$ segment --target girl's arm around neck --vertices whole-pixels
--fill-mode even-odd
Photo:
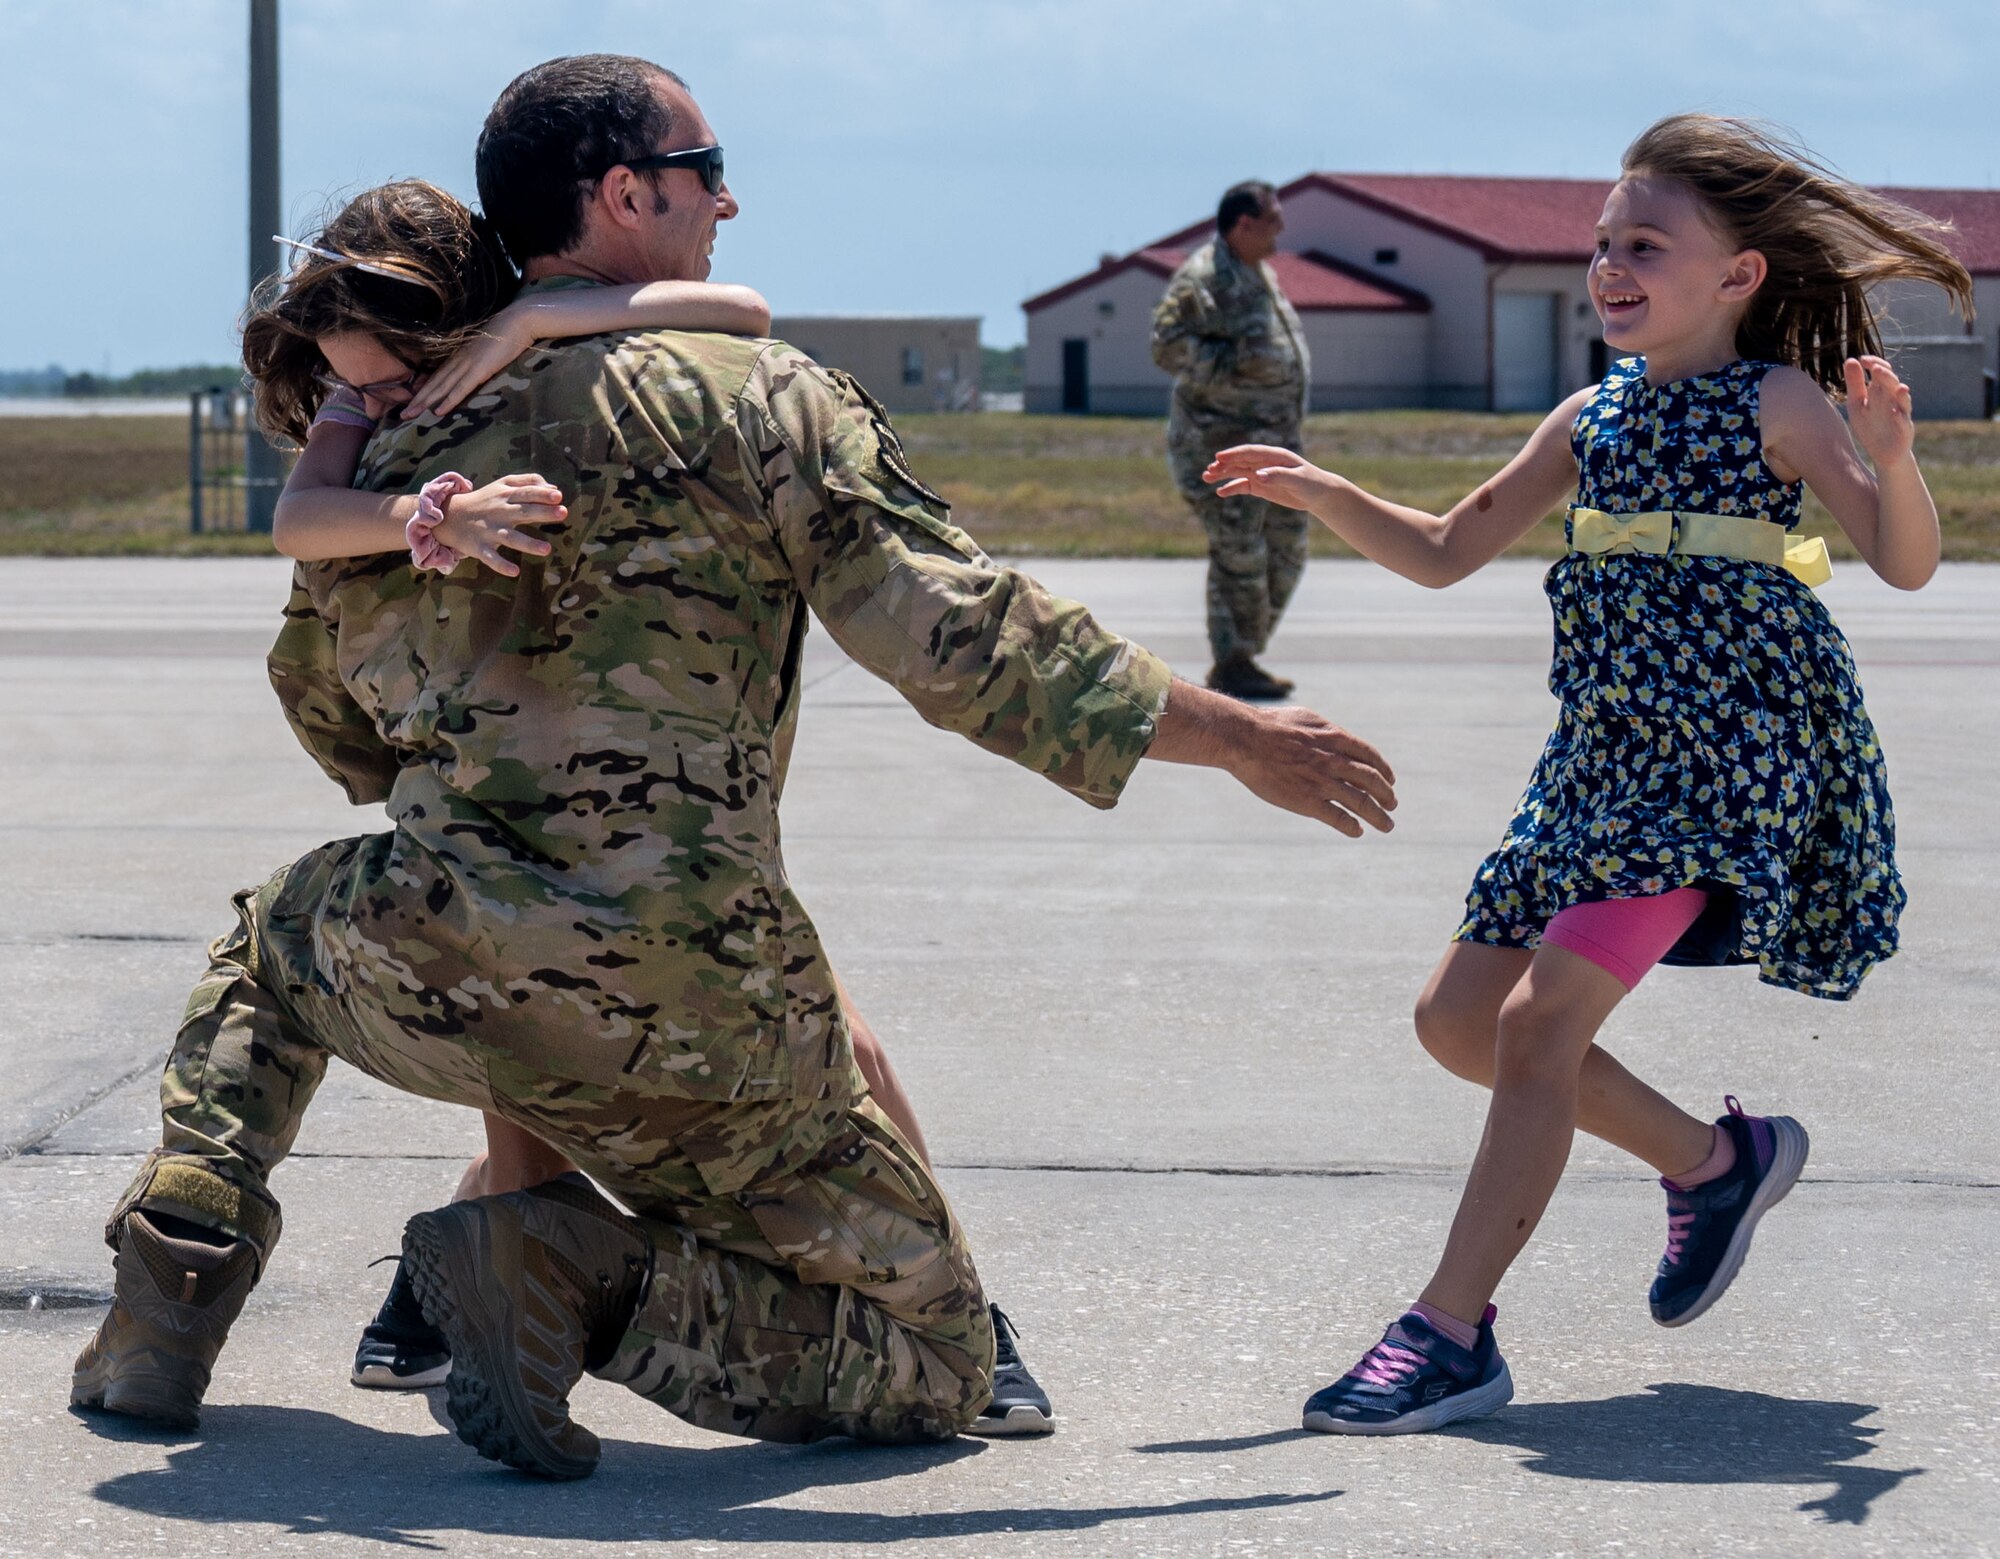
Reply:
[[[1915,458],[1910,392],[1883,358],[1867,357],[1847,362],[1848,418],[1846,424],[1821,388],[1803,371],[1789,367],[1774,368],[1764,379],[1760,399],[1760,426],[1768,464],[1781,481],[1801,480],[1821,500],[1870,568],[1891,585],[1904,590],[1920,589],[1934,575],[1942,549],[1936,510]],[[1864,450],[1874,469],[1861,459]]]
[[[418,510],[415,495],[392,496],[356,491],[350,486],[369,435],[367,429],[334,422],[316,423],[275,507],[271,540],[279,552],[303,562],[402,550],[408,545],[404,528]]]
[[[694,281],[659,281],[644,284],[564,289],[519,299],[496,317],[496,321],[517,310],[532,328],[531,340],[550,339],[632,329],[675,329],[761,337],[769,332],[771,315],[768,303],[756,290],[743,285]]]
[[[1588,388],[1570,397],[1545,418],[1519,453],[1491,479],[1441,517],[1382,499],[1290,452],[1267,446],[1243,446],[1220,453],[1205,475],[1223,497],[1253,496],[1312,513],[1361,554],[1422,585],[1440,589],[1470,575],[1527,532],[1574,487],[1577,473],[1569,439],[1576,414],[1591,392]]]
[[[767,335],[771,320],[769,306],[757,291],[742,285],[687,281],[660,281],[642,284],[564,289],[521,297],[494,316],[446,364],[419,386],[401,413],[404,418],[447,413],[538,341],[644,329],[670,329],[752,336]]]

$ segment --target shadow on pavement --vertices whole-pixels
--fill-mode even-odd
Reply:
[[[578,1483],[545,1483],[480,1462],[452,1438],[387,1432],[314,1410],[270,1406],[205,1408],[200,1441],[168,1452],[168,1467],[110,1477],[92,1491],[107,1504],[152,1516],[217,1524],[261,1523],[296,1534],[335,1533],[424,1550],[448,1546],[425,1534],[468,1533],[578,1541],[702,1540],[715,1542],[873,1544],[995,1533],[1075,1532],[1115,1522],[1278,1508],[1336,1499],[1341,1490],[1082,1508],[1006,1508],[894,1513],[794,1509],[764,1504],[806,1491],[904,1478],[993,1451],[969,1439],[928,1447],[873,1447],[839,1439],[805,1447],[739,1443],[693,1448],[607,1440],[598,1473]],[[85,1421],[108,1439],[180,1440],[93,1414]]]
[[[1858,1422],[1879,1410],[1869,1405],[1777,1396],[1701,1385],[1665,1383],[1641,1393],[1598,1401],[1520,1405],[1446,1431],[1457,1437],[1529,1451],[1526,1469],[1560,1477],[1640,1483],[1836,1485],[1832,1494],[1799,1505],[1828,1521],[1858,1525],[1866,1520],[1872,1503],[1924,1468],[1898,1470],[1853,1464],[1853,1459],[1873,1452],[1876,1429]]]
[[[1710,1484],[1835,1485],[1833,1493],[1798,1506],[1831,1522],[1860,1525],[1875,1501],[1924,1468],[1898,1470],[1852,1464],[1873,1451],[1878,1430],[1858,1422],[1879,1410],[1871,1405],[1800,1399],[1697,1385],[1655,1384],[1643,1393],[1598,1401],[1513,1405],[1493,1416],[1447,1428],[1446,1435],[1529,1452],[1524,1469],[1560,1477],[1642,1484]],[[1143,1454],[1187,1454],[1240,1452],[1313,1437],[1304,1430],[1280,1430],[1229,1438],[1154,1443],[1134,1447]]]
[[[1237,1437],[1152,1443],[1133,1447],[1137,1452],[1145,1454],[1195,1454],[1213,1452],[1240,1452],[1288,1442],[1309,1440],[1315,1437],[1303,1429],[1284,1429]]]

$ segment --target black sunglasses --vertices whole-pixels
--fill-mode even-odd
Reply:
[[[718,194],[724,181],[724,153],[720,144],[705,147],[622,159],[606,168],[596,178],[601,179],[616,167],[623,166],[637,172],[659,169],[688,168],[697,171],[709,194]]]

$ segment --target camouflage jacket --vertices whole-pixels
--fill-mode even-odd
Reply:
[[[1194,251],[1174,273],[1152,319],[1151,351],[1155,364],[1176,377],[1169,422],[1188,432],[1296,429],[1303,416],[1310,376],[1309,356],[1299,319],[1267,263],[1249,267],[1219,238]]]
[[[1032,769],[1095,806],[1111,807],[1149,743],[1170,682],[1165,665],[1021,573],[988,561],[911,469],[883,411],[852,381],[773,341],[663,332],[552,343],[531,350],[443,423],[388,426],[369,445],[357,486],[401,492],[451,468],[477,482],[533,470],[561,487],[571,510],[547,559],[523,558],[518,580],[463,563],[449,575],[419,573],[399,554],[300,566],[270,670],[296,734],[357,803],[384,799],[396,830],[361,873],[310,909],[316,976],[397,1011],[394,1021],[445,1030],[561,1077],[707,1100],[808,1098],[852,1066],[848,1035],[816,931],[786,880],[777,812],[809,607],[853,659],[897,688],[926,720]]]

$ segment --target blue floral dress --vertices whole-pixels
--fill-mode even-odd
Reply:
[[[1882,757],[1846,641],[1812,590],[1778,566],[1711,557],[1567,554],[1545,577],[1556,629],[1549,687],[1561,703],[1558,721],[1498,848],[1478,869],[1455,940],[1533,949],[1551,917],[1577,903],[1699,887],[1710,892],[1710,906],[1664,961],[1695,965],[1757,964],[1763,981],[1825,998],[1849,998],[1873,964],[1894,953],[1904,892],[1894,864],[1894,823]],[[1580,410],[1573,429],[1580,505],[1613,513],[1664,509],[1754,517],[1791,530],[1800,520],[1801,485],[1780,483],[1760,458],[1759,385],[1772,365],[1739,361],[1715,373],[1652,386],[1637,358],[1617,362]]]

